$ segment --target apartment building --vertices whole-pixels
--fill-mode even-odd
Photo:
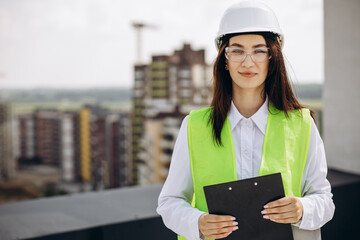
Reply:
[[[34,120],[35,142],[35,156],[41,159],[42,163],[45,164],[60,167],[61,165],[61,153],[62,155],[61,146],[61,136],[60,131],[61,127],[60,114],[57,110],[36,110],[34,113]]]
[[[211,93],[210,78],[211,68],[205,62],[205,49],[193,50],[190,44],[184,44],[181,50],[175,50],[173,54],[169,55],[158,55],[152,56],[152,62],[148,65],[135,65],[135,77],[133,105],[134,106],[133,117],[133,156],[135,167],[135,181],[140,184],[146,184],[162,182],[166,179],[169,163],[169,157],[172,153],[172,142],[166,144],[168,136],[162,130],[168,128],[169,124],[173,127],[172,141],[176,140],[178,129],[184,116],[190,113],[179,109],[192,109],[201,106],[208,106]]]
[[[16,164],[14,155],[13,140],[13,136],[14,132],[13,131],[14,121],[12,109],[11,105],[8,103],[0,102],[0,182],[8,180],[15,176],[16,168]]]

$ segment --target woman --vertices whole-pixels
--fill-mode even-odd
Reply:
[[[332,218],[334,210],[330,185],[326,178],[327,168],[323,144],[313,119],[309,110],[304,108],[296,99],[289,83],[281,50],[283,45],[283,36],[274,13],[264,4],[254,1],[245,1],[230,7],[225,13],[221,21],[218,36],[215,41],[219,51],[214,66],[214,92],[211,107],[191,112],[183,121],[174,149],[169,174],[159,197],[157,212],[161,215],[166,226],[181,236],[180,239],[222,239],[240,227],[234,217],[208,214],[206,203],[202,187],[206,185],[249,178],[281,171],[286,197],[266,204],[262,212],[264,218],[280,224],[291,223],[295,240],[321,239],[320,227]]]

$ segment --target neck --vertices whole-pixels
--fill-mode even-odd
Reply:
[[[246,89],[246,91],[238,88],[235,92],[233,88],[233,94],[232,99],[234,104],[237,109],[244,117],[248,118],[255,114],[265,101],[265,99],[261,91],[254,89]]]

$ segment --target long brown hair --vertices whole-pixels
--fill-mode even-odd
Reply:
[[[289,78],[286,69],[280,45],[276,38],[275,34],[263,32],[252,33],[253,34],[258,34],[263,36],[269,49],[269,53],[271,57],[269,61],[268,73],[265,80],[264,99],[267,94],[269,100],[268,103],[268,108],[271,102],[277,109],[284,111],[287,118],[289,111],[305,107],[299,103],[294,94],[291,87]],[[230,35],[226,35],[222,40],[223,43],[220,48],[213,69],[213,97],[211,105],[212,109],[209,120],[209,124],[212,124],[213,135],[214,139],[218,145],[222,146],[221,137],[221,132],[228,113],[229,112],[232,98],[232,80],[229,72],[226,68],[225,52],[225,48],[228,44],[230,38],[239,34],[232,34]],[[311,110],[311,116],[313,116],[313,112]]]

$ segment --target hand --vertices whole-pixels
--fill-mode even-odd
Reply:
[[[297,197],[290,196],[289,197],[285,197],[275,201],[268,203],[264,206],[264,210],[260,213],[265,214],[262,216],[266,219],[268,219],[278,223],[295,223],[299,221],[302,217],[303,213],[303,207],[301,201],[296,198]]]
[[[235,217],[234,217],[227,215],[219,215],[204,213],[205,214],[201,215],[198,221],[199,227],[199,229],[204,236],[208,239],[219,239],[224,238],[231,234],[234,231],[238,229],[238,224],[235,220]]]

